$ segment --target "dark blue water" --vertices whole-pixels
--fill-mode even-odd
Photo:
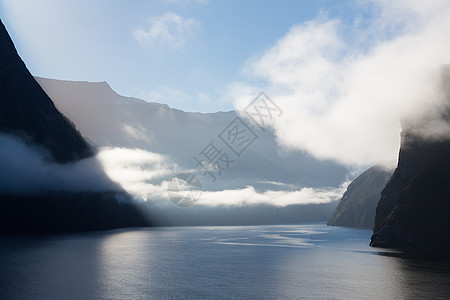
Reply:
[[[368,247],[371,231],[326,226],[321,223],[300,225],[227,227],[173,227],[73,234],[66,234],[39,236],[14,236],[0,237],[0,299],[197,299],[202,298],[225,299],[298,299],[304,298],[337,299],[379,299],[450,298],[450,266],[446,262],[398,257],[396,252]]]

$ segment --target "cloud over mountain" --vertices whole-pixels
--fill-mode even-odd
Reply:
[[[450,61],[450,4],[446,1],[373,1],[362,4],[361,11],[369,10],[371,19],[357,19],[351,24],[321,16],[315,20],[294,26],[272,47],[260,55],[249,60],[244,71],[249,80],[230,84],[230,93],[236,99],[235,104],[238,109],[243,109],[256,90],[263,89],[286,113],[273,124],[278,141],[287,148],[306,151],[319,159],[333,159],[347,164],[366,165],[381,162],[391,163],[396,160],[399,144],[400,120],[434,107],[438,111],[443,97],[439,77],[439,66]]]

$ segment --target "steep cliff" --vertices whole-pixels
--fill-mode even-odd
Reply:
[[[450,137],[448,133],[450,116],[448,106],[444,103],[437,114],[425,114],[418,119],[405,121],[402,125],[401,146],[397,168],[383,191],[377,207],[375,221],[370,245],[382,247],[423,246],[450,246]],[[439,128],[441,134],[430,137],[424,134],[424,128],[431,128],[429,124],[434,124],[438,117],[440,126],[434,126],[435,130]],[[449,68],[444,66],[442,76],[445,90],[449,88]],[[447,102],[449,97],[447,92]]]
[[[67,162],[87,157],[93,154],[92,149],[75,129],[72,123],[57,110],[51,100],[32,76],[19,56],[10,37],[0,20],[0,131],[18,136],[30,142],[44,146],[51,154],[54,160],[60,162]]]
[[[108,190],[102,192],[63,190],[55,183],[49,190],[48,185],[30,192],[24,183],[31,179],[38,165],[27,165],[25,170],[16,168],[14,164],[9,164],[8,157],[0,157],[0,205],[0,232],[20,232],[65,231],[103,229],[137,225],[149,225],[148,221],[140,212],[122,189],[111,181]],[[0,134],[25,142],[30,149],[38,149],[43,158],[43,164],[48,164],[50,170],[57,165],[62,168],[94,154],[94,150],[82,137],[71,122],[58,111],[51,100],[32,76],[19,56],[9,35],[0,20]],[[3,143],[2,153],[9,151],[15,161],[24,160],[28,154],[18,153]],[[54,178],[57,174],[48,174],[44,172],[43,178],[39,178],[35,181],[59,182]],[[110,181],[97,165],[89,167],[99,169],[98,175],[104,181]],[[8,177],[21,178],[12,184]],[[126,199],[126,201],[118,201],[118,197]]]
[[[393,170],[388,170],[381,166],[376,165],[365,171],[350,184],[340,201],[333,215],[329,220],[327,225],[332,226],[340,226],[359,227],[372,228],[374,223],[376,207],[382,191],[392,174]]]

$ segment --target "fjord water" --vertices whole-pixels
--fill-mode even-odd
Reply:
[[[338,299],[377,299],[448,298],[450,294],[450,266],[447,262],[406,258],[400,256],[393,250],[372,248],[367,245],[372,231],[328,226],[322,224],[301,224],[297,225],[218,227],[173,227],[134,229],[69,234],[6,236],[0,237],[0,299],[199,299],[203,298],[224,299],[299,299],[303,298]]]

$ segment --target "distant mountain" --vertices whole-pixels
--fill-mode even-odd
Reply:
[[[402,122],[401,146],[399,156],[398,165],[392,177],[384,189],[376,210],[376,214],[370,246],[383,247],[422,246],[450,246],[450,137],[447,133],[436,138],[424,138],[421,130],[430,126],[433,120],[428,114],[417,119]],[[450,66],[443,68],[442,76],[444,84],[450,90]],[[449,105],[441,111],[442,121],[448,125],[450,118]]]
[[[260,190],[286,188],[339,186],[345,179],[348,172],[345,167],[331,161],[318,160],[302,152],[288,152],[280,149],[272,132],[249,125],[258,137],[238,158],[217,136],[239,115],[235,111],[211,113],[190,113],[168,107],[167,105],[147,102],[139,99],[121,96],[114,92],[106,82],[82,82],[48,79],[36,77],[36,79],[62,112],[76,123],[83,136],[98,146],[109,146],[146,149],[145,150],[166,155],[178,165],[186,169],[193,168],[196,164],[194,158],[212,141],[219,148],[228,153],[233,162],[227,172],[222,172],[220,179],[212,183],[207,180],[202,182],[204,190],[217,190],[241,188],[251,185]]]
[[[18,55],[13,43],[4,26],[0,20],[0,133],[7,136],[24,142],[31,148],[39,148],[48,164],[60,164],[69,165],[94,154],[94,150],[81,136],[70,121],[57,110],[51,100],[29,72],[23,62]],[[119,187],[107,192],[91,192],[81,191],[77,192],[59,191],[57,186],[52,191],[44,190],[34,193],[28,193],[18,181],[16,189],[18,193],[11,192],[11,189],[0,190],[0,232],[19,232],[83,230],[114,228],[127,225],[146,224],[146,222],[130,201],[125,205],[120,204],[116,198],[126,196]],[[0,162],[2,176],[0,180],[5,180],[17,170],[7,169],[9,165],[0,159]],[[33,173],[34,165],[29,165],[29,174]],[[15,150],[2,148],[2,153]],[[16,160],[21,159],[18,152]]]
[[[329,220],[327,225],[332,226],[338,226],[359,227],[372,228],[374,223],[376,208],[381,195],[381,192],[392,175],[393,170],[388,170],[381,166],[376,165],[367,170],[357,177],[348,187],[340,201],[333,215]]]

